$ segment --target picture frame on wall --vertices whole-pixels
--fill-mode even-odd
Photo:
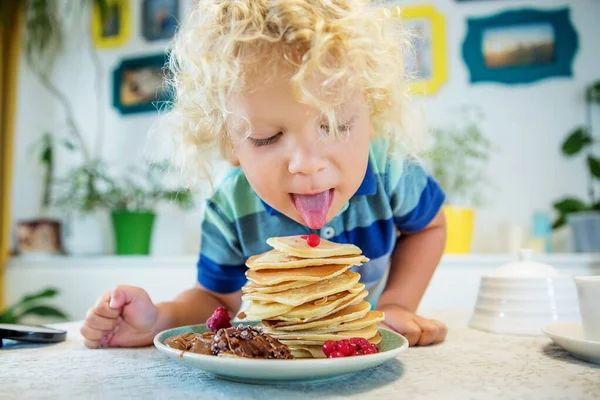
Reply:
[[[174,35],[176,31],[179,18],[179,0],[143,0],[142,7],[142,33],[146,40],[150,41],[165,40],[171,39]]]
[[[92,37],[96,47],[101,48],[108,48],[121,46],[129,39],[131,19],[130,0],[108,0],[104,14],[95,2],[92,8],[91,27],[92,33]]]
[[[121,114],[130,114],[157,111],[159,108],[159,104],[168,101],[167,88],[165,81],[165,75],[164,68],[168,58],[168,54],[159,54],[122,60],[118,67],[113,72],[113,106],[119,110]]]
[[[578,47],[578,35],[570,20],[568,7],[553,10],[519,9],[506,11],[486,17],[469,18],[467,22],[467,31],[462,48],[462,54],[469,71],[471,82],[498,82],[506,84],[524,84],[555,77],[572,77],[572,66]]]
[[[408,74],[414,78],[410,85],[410,91],[415,94],[428,95],[435,93],[447,80],[447,54],[444,16],[431,5],[420,5],[418,6],[397,7],[392,8],[393,13],[401,19],[404,26],[413,34],[412,49],[407,55],[406,66]]]

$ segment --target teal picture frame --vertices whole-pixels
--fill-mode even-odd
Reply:
[[[112,100],[113,106],[123,115],[158,111],[161,104],[169,104],[170,98],[168,88],[165,81],[165,66],[168,60],[168,53],[161,53],[153,55],[124,59],[120,63],[113,72],[113,77]]]
[[[577,32],[571,22],[569,8],[549,10],[528,9],[522,9],[505,11],[488,17],[468,18],[467,23],[467,31],[462,48],[462,56],[469,71],[471,83],[488,82],[497,82],[505,84],[525,84],[555,77],[572,77],[572,67],[579,45]],[[516,40],[529,40],[528,48],[520,44],[510,50],[498,49],[499,46],[510,46],[509,42],[512,38]],[[529,36],[524,39],[515,39],[518,32]],[[532,40],[546,40],[543,45],[538,41],[536,45]],[[552,34],[551,42],[545,37]],[[490,49],[494,49],[495,44],[497,53],[493,53]],[[526,60],[532,61],[527,65]],[[550,61],[550,50],[552,53]]]

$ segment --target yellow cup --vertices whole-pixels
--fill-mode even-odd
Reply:
[[[447,238],[444,253],[449,254],[461,254],[470,253],[474,228],[474,209],[451,206],[443,206],[447,227]]]

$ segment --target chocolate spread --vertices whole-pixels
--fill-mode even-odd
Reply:
[[[214,355],[225,354],[230,354],[248,358],[269,359],[291,359],[295,358],[291,354],[289,348],[268,334],[263,333],[262,329],[246,325],[241,325],[224,329],[219,329],[213,337],[212,351]]]
[[[211,349],[214,333],[212,332],[198,333],[189,332],[169,337],[165,340],[165,345],[175,349],[208,355],[213,355]]]
[[[198,333],[189,332],[172,336],[165,339],[165,345],[175,349],[208,355],[213,355],[226,354],[249,358],[266,359],[293,359],[289,348],[270,335],[262,332],[262,329],[246,325],[241,325],[233,327],[220,329],[215,333],[212,332]]]

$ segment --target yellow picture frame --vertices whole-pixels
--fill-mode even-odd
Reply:
[[[121,46],[126,43],[130,36],[131,24],[131,11],[130,0],[108,0],[108,9],[103,22],[99,7],[94,5],[92,11],[91,26],[93,40],[97,48],[108,48]]]
[[[431,66],[428,78],[417,80],[411,83],[410,88],[411,93],[423,95],[429,95],[437,92],[440,88],[448,79],[447,52],[447,47],[445,33],[446,29],[444,16],[436,10],[434,5],[423,5],[402,7],[398,6],[392,8],[392,12],[403,21],[404,24],[409,25],[412,20],[425,19],[429,21],[430,27],[430,35],[431,47],[430,51],[431,61]]]

